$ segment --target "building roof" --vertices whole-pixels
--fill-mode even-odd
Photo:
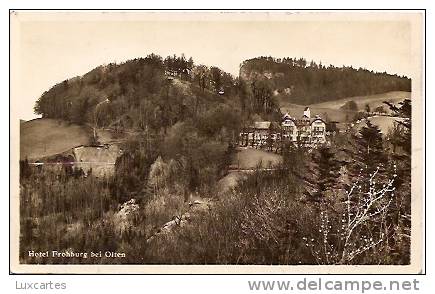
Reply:
[[[269,121],[256,121],[258,122],[254,122],[253,128],[258,129],[269,129],[269,128],[271,124],[271,122]]]
[[[295,121],[295,118],[291,117],[287,112],[282,118],[283,121],[289,119]]]
[[[307,126],[311,124],[316,121],[321,121],[325,123],[327,123],[318,115],[310,119],[308,116],[304,115],[299,119],[292,118],[287,112],[283,117],[283,121],[287,119],[288,119],[292,120],[295,124],[297,126]]]
[[[310,123],[312,124],[313,122],[318,121],[322,121],[323,123],[327,123],[318,115],[317,115],[313,118],[312,118]]]

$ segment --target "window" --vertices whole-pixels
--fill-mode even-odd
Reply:
[[[319,134],[323,133],[324,129],[323,127],[319,127],[317,126],[316,128],[316,125],[313,129],[313,131],[315,134]]]

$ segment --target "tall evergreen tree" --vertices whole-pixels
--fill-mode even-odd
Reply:
[[[383,165],[386,161],[386,155],[384,151],[382,134],[379,128],[368,120],[366,124],[355,137],[356,145],[356,150],[354,154],[354,160],[356,161],[359,168],[366,168],[371,172],[375,170],[379,165]]]
[[[323,146],[318,149],[317,152],[313,154],[313,161],[315,166],[311,173],[314,177],[307,179],[308,187],[305,193],[307,197],[308,201],[318,203],[326,203],[330,202],[329,196],[333,195],[335,191],[339,189],[339,183],[341,163],[335,156],[334,151],[329,147]]]
[[[349,160],[346,165],[347,173],[347,183],[344,189],[349,190],[352,185],[359,182],[360,189],[367,190],[370,184],[366,179],[370,178],[376,170],[379,180],[385,179],[388,160],[388,157],[383,147],[383,140],[381,130],[375,125],[374,125],[369,121],[367,121],[366,126],[362,127],[358,133],[352,136],[352,140],[349,141],[350,147],[345,150],[349,156]]]

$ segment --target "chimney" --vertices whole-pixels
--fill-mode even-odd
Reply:
[[[308,116],[306,117],[310,118],[310,111],[309,107],[306,107],[304,111],[304,116]]]

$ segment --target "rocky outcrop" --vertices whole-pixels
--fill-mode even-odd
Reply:
[[[150,242],[155,238],[160,235],[168,234],[176,228],[178,227],[182,227],[191,221],[195,213],[197,213],[202,210],[202,211],[211,209],[211,202],[203,200],[195,200],[190,202],[188,211],[180,215],[174,216],[171,221],[169,221],[166,223],[151,236],[145,242]]]
[[[130,228],[134,226],[134,221],[139,212],[139,205],[137,204],[135,199],[131,199],[121,205],[120,210],[116,213],[114,217],[115,221],[115,230],[121,234],[122,234]]]

